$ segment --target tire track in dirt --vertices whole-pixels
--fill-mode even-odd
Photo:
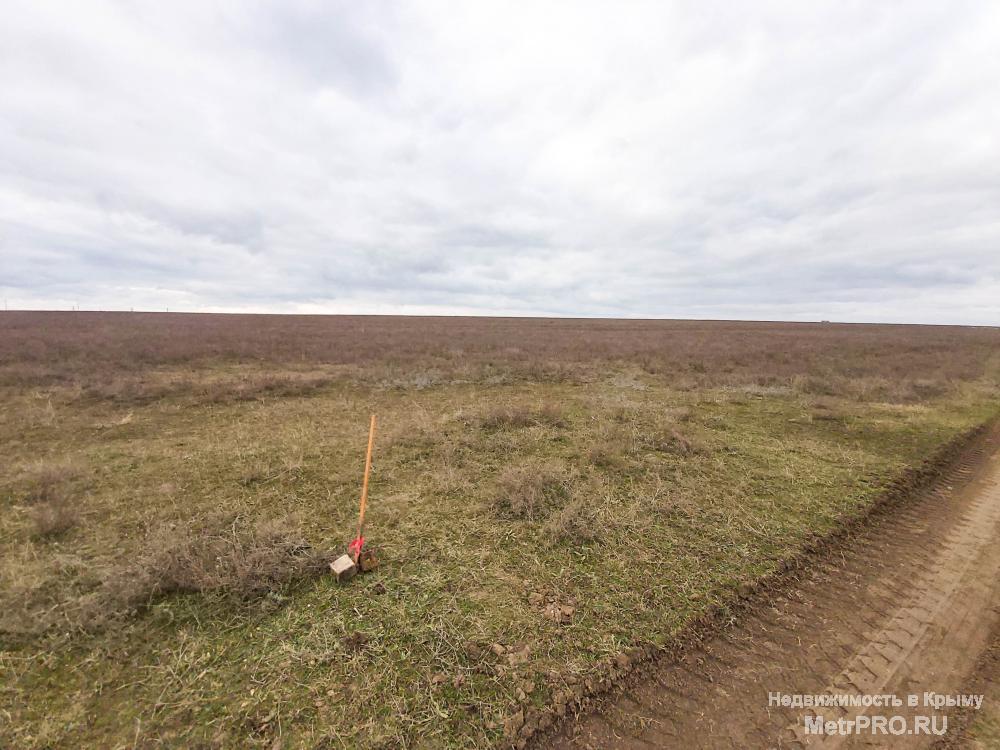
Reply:
[[[959,694],[1000,622],[1000,469],[1000,429],[994,427],[933,484],[894,511],[878,516],[871,525],[816,563],[799,580],[751,610],[738,623],[674,658],[643,670],[617,694],[604,698],[542,745],[558,750],[649,748],[752,748],[927,747],[941,738],[929,735],[806,735],[805,716],[821,714],[825,720],[870,715],[947,715],[924,707],[804,709],[769,705],[768,693],[805,694]]]

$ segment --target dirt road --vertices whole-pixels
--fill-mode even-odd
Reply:
[[[980,438],[938,481],[820,558],[802,579],[754,608],[731,627],[674,660],[654,665],[541,745],[559,750],[644,748],[808,748],[861,747],[916,748],[932,746],[943,737],[920,732],[897,735],[889,731],[915,732],[917,715],[930,716],[928,730],[941,729],[946,716],[954,723],[958,710],[923,706],[924,692],[948,695],[967,693],[976,664],[1000,623],[1000,436],[997,428]],[[775,705],[771,693],[844,695],[895,694],[904,702],[902,707],[807,708]],[[806,717],[818,715],[828,720],[904,716],[881,733],[806,734]],[[907,707],[908,695],[917,694],[920,706]]]

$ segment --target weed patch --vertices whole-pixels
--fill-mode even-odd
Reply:
[[[568,423],[564,410],[555,404],[544,404],[537,408],[521,405],[511,405],[493,408],[481,416],[478,420],[480,427],[487,430],[510,429],[534,426],[546,426],[556,428],[566,428]]]
[[[42,540],[47,540],[62,536],[76,526],[81,521],[81,515],[70,497],[60,495],[32,506],[29,511],[32,527],[32,533],[35,538]]]
[[[500,473],[497,479],[497,491],[492,501],[492,508],[498,515],[508,518],[523,520],[537,520],[566,503],[571,496],[572,478],[569,472],[562,466],[554,462],[543,462],[533,461],[526,464],[506,467]]]
[[[579,544],[592,542],[599,538],[601,531],[599,520],[599,509],[604,500],[602,489],[597,482],[588,482],[574,488],[572,498],[563,506],[554,510],[544,522],[541,529],[542,537],[551,543],[568,543]]]
[[[51,503],[56,504],[62,504],[65,500],[68,493],[70,484],[81,478],[83,471],[77,466],[69,463],[37,462],[26,471],[22,481],[23,487],[22,498],[26,504],[31,505]]]
[[[141,607],[167,595],[179,593],[210,593],[243,600],[255,598],[279,589],[295,579],[322,573],[332,554],[313,549],[305,540],[296,525],[286,518],[269,519],[251,525],[237,518],[228,523],[210,522],[207,527],[182,526],[156,532],[147,541],[144,552],[134,564],[105,582],[105,600],[115,609]]]

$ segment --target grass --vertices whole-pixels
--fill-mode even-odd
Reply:
[[[725,373],[709,337],[671,354],[650,344],[673,333],[639,328],[642,345],[608,359],[563,352],[565,330],[552,335],[548,356],[477,359],[475,372],[433,350],[435,321],[421,360],[370,360],[374,375],[350,371],[311,352],[294,362],[273,354],[135,365],[135,341],[108,343],[131,363],[116,370],[108,359],[104,391],[86,389],[92,378],[38,352],[64,346],[35,329],[32,357],[10,357],[0,405],[6,450],[0,488],[0,744],[17,747],[138,746],[483,747],[511,744],[528,728],[551,720],[636,645],[668,646],[694,619],[733,600],[741,586],[771,572],[811,540],[864,509],[899,473],[996,411],[996,333],[950,336],[959,352],[947,357],[936,329],[899,329],[899,341],[882,345],[885,362],[866,352],[875,332],[853,326],[836,372],[806,356],[765,367],[758,355],[728,340],[732,369]],[[323,563],[352,537],[369,414],[379,414],[367,537],[380,549],[381,568],[342,587],[321,573]],[[54,501],[75,509],[75,522],[54,535],[39,534],[34,510]],[[817,342],[794,340],[790,352],[819,351]],[[531,331],[525,346],[541,352],[544,332]]]

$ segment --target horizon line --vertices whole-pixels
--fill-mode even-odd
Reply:
[[[791,320],[764,318],[689,318],[667,317],[621,317],[589,315],[525,315],[464,313],[460,314],[364,313],[268,312],[195,311],[187,310],[144,310],[10,309],[4,308],[0,313],[40,314],[157,315],[181,315],[262,317],[267,316],[280,317],[403,318],[528,320],[607,321],[705,323],[728,323],[806,325],[929,327],[951,327],[993,329],[1000,328],[1000,324],[890,322],[886,321],[844,321],[829,319],[803,320]]]

